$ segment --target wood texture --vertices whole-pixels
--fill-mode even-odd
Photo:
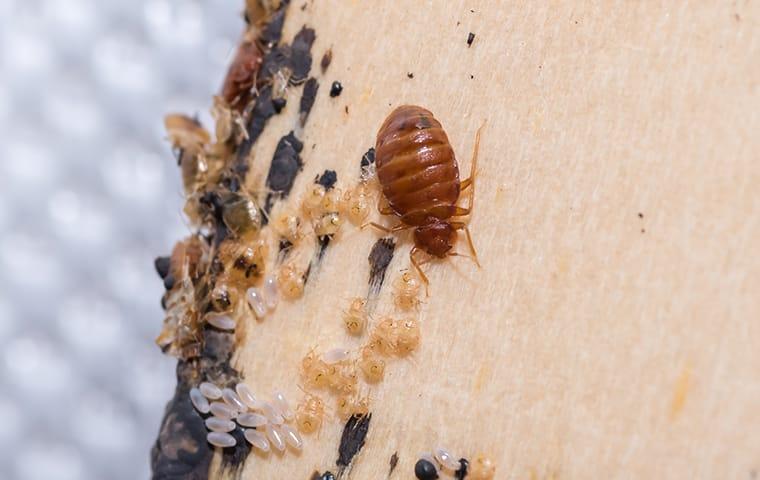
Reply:
[[[285,39],[306,24],[316,28],[315,65],[329,46],[334,53],[304,135],[305,170],[298,178],[291,203],[325,167],[337,170],[340,185],[355,182],[360,156],[373,144],[377,130],[391,109],[406,102],[429,108],[443,125],[466,173],[476,129],[485,119],[472,229],[483,269],[461,258],[427,267],[432,294],[421,310],[422,346],[412,359],[390,362],[385,382],[371,391],[373,418],[366,444],[347,478],[378,479],[386,477],[391,454],[399,452],[394,478],[411,478],[417,454],[441,444],[468,458],[483,450],[496,458],[499,478],[755,478],[760,472],[760,98],[760,3],[742,0],[734,2],[496,2],[396,2],[323,1],[292,4],[285,25]],[[235,363],[259,391],[281,390],[298,399],[298,365],[308,348],[359,344],[345,334],[339,317],[350,297],[365,294],[369,266],[365,259],[378,235],[347,226],[328,250],[319,270],[312,273],[303,300],[282,304],[266,322],[250,324]],[[332,420],[315,436],[308,436],[303,454],[249,458],[241,478],[307,478],[315,470],[334,469],[342,423]],[[253,150],[252,182],[262,184],[278,138],[296,122],[298,98],[294,92],[282,114],[274,118]],[[390,283],[407,264],[411,238],[403,234],[377,312],[391,312]],[[337,99],[327,95],[331,81],[340,80],[345,88]],[[469,31],[477,35],[470,48],[466,42]]]

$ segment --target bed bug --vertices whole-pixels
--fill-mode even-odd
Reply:
[[[496,466],[492,459],[481,453],[469,465],[470,469],[468,477],[474,480],[492,480],[495,475]]]
[[[313,395],[307,394],[304,398],[298,405],[296,411],[296,423],[300,431],[304,433],[312,433],[320,428],[324,414],[324,402],[318,397]]]
[[[377,383],[383,379],[385,370],[385,361],[376,353],[372,347],[368,345],[362,348],[361,357],[359,360],[359,366],[364,373],[365,379],[368,383]]]
[[[347,311],[343,315],[343,320],[347,331],[353,335],[359,335],[363,332],[368,320],[368,314],[366,310],[366,300],[357,296],[352,301]]]
[[[239,112],[243,111],[251,99],[253,86],[263,58],[263,54],[260,48],[252,41],[244,40],[239,46],[235,56],[229,68],[222,87],[222,96],[227,103],[233,108]]]
[[[389,229],[374,223],[374,227],[390,232],[394,232],[410,228],[414,229],[414,246],[410,253],[410,260],[426,285],[428,281],[420,267],[419,252],[424,252],[433,257],[443,258],[460,254],[451,251],[459,230],[464,230],[474,260],[478,264],[476,253],[467,224],[462,221],[452,221],[453,217],[467,217],[473,209],[474,185],[481,128],[476,133],[472,158],[470,177],[460,182],[458,165],[452,148],[440,122],[436,120],[431,112],[419,106],[404,105],[395,109],[386,119],[377,134],[376,147],[376,173],[389,207],[380,209],[382,215],[394,215],[399,218],[401,224]],[[469,189],[469,206],[464,208],[457,205],[461,192]]]
[[[184,190],[187,195],[193,194],[202,185],[206,182],[209,167],[205,152],[206,145],[211,141],[208,133],[198,120],[182,114],[170,114],[165,117],[164,122],[169,139],[177,153],[177,158],[181,171]]]
[[[394,290],[394,302],[396,306],[403,310],[409,310],[415,308],[419,305],[420,301],[418,298],[420,288],[420,284],[418,280],[412,272],[408,270],[404,270],[401,275],[393,282]]]

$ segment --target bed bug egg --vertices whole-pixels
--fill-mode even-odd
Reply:
[[[235,391],[229,388],[223,388],[222,391],[222,398],[224,402],[234,409],[239,412],[246,411],[247,409],[246,405],[244,404],[235,392]]]
[[[265,278],[262,290],[263,295],[267,308],[271,311],[275,309],[278,303],[279,299],[278,291],[277,286],[277,281],[275,277],[270,275]]]
[[[460,464],[458,460],[447,450],[439,447],[435,450],[434,455],[435,460],[445,469],[452,471],[456,471],[460,468]]]
[[[468,478],[475,480],[492,480],[494,477],[496,468],[494,462],[488,457],[481,453],[469,464],[469,469]]]
[[[205,424],[207,429],[213,432],[229,432],[235,429],[235,423],[230,420],[226,420],[213,416],[212,416],[205,419]]]
[[[268,419],[263,415],[253,412],[246,412],[241,414],[237,417],[237,421],[241,426],[250,427],[259,427],[264,425],[268,423]]]
[[[218,387],[212,383],[208,382],[203,382],[198,386],[199,390],[207,399],[214,400],[221,398],[222,394],[222,390]]]
[[[296,423],[299,430],[303,433],[312,433],[320,428],[324,412],[324,404],[320,398],[307,393],[297,407],[296,412]]]
[[[264,415],[272,424],[279,425],[284,423],[284,418],[274,406],[270,403],[266,402],[262,402],[260,410]]]
[[[398,329],[396,339],[396,353],[401,356],[410,354],[412,352],[419,346],[420,340],[420,329],[417,320],[409,318],[402,322]]]
[[[237,410],[233,408],[226,403],[218,401],[210,403],[210,413],[216,417],[225,420],[231,420],[237,416]]]
[[[277,391],[274,395],[273,400],[274,405],[285,420],[288,421],[292,420],[294,417],[294,413],[289,404],[289,403],[282,392]]]
[[[408,310],[417,307],[420,302],[418,298],[420,287],[420,283],[414,274],[410,270],[405,270],[394,282],[394,302],[399,309]]]
[[[265,302],[264,297],[259,289],[255,287],[250,287],[246,292],[246,296],[247,302],[251,309],[259,320],[263,319],[267,313],[267,307]]]
[[[190,398],[193,405],[200,413],[205,414],[209,413],[210,409],[210,405],[207,398],[202,394],[199,388],[193,387],[189,393]]]
[[[297,450],[301,450],[303,445],[302,438],[296,429],[286,424],[282,424],[284,425],[279,426],[280,431],[285,440],[288,445]]]
[[[239,398],[248,408],[252,409],[256,409],[260,408],[260,404],[251,390],[246,384],[241,382],[235,386],[235,390]]]
[[[282,434],[278,427],[274,425],[268,424],[263,427],[263,428],[266,435],[271,445],[277,450],[281,452],[285,451],[285,442]]]
[[[362,350],[359,362],[359,366],[364,374],[366,380],[370,383],[375,383],[380,381],[384,378],[385,366],[385,361],[377,355],[373,349],[369,346],[365,346]]]
[[[207,441],[212,445],[218,447],[225,448],[232,447],[236,445],[236,441],[234,437],[228,433],[220,432],[211,432],[207,434]]]
[[[219,329],[224,330],[234,330],[236,326],[235,320],[229,315],[212,313],[206,316],[205,319],[207,323]]]
[[[270,445],[268,440],[265,434],[258,430],[252,429],[244,429],[244,437],[252,446],[265,453],[270,452]]]
[[[343,348],[334,348],[324,353],[322,358],[328,365],[337,363],[341,363],[349,360],[350,356],[350,350]]]
[[[291,299],[297,299],[303,295],[304,287],[305,283],[303,275],[293,264],[285,264],[280,269],[277,278],[277,285],[284,298]]]
[[[348,311],[344,312],[343,319],[345,325],[348,332],[353,335],[359,335],[364,331],[368,318],[368,314],[366,310],[366,300],[358,297],[352,300],[350,305]]]

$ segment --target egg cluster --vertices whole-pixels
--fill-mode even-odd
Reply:
[[[200,414],[206,415],[205,424],[208,431],[207,440],[213,446],[224,448],[236,446],[236,439],[230,433],[238,427],[242,428],[245,439],[255,448],[265,453],[274,449],[282,454],[288,446],[300,452],[304,444],[298,430],[290,424],[296,419],[296,414],[290,407],[288,402],[282,393],[276,392],[270,402],[259,400],[245,383],[239,383],[233,388],[222,388],[210,382],[203,382],[197,387],[193,387],[189,393],[191,402]]]

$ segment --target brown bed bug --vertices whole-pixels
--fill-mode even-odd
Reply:
[[[242,112],[250,101],[252,96],[252,91],[263,57],[262,51],[256,43],[245,38],[239,45],[235,56],[229,68],[222,87],[222,96],[228,105],[237,111]]]
[[[431,112],[419,106],[404,105],[397,108],[386,118],[377,135],[376,146],[376,173],[388,206],[379,208],[381,214],[397,216],[401,223],[391,229],[372,223],[377,228],[390,232],[394,232],[410,228],[414,228],[414,246],[410,253],[410,260],[426,285],[427,279],[420,267],[423,262],[418,261],[418,252],[425,252],[434,257],[443,258],[460,254],[451,252],[458,230],[464,230],[475,262],[479,265],[467,224],[462,221],[452,221],[452,217],[468,216],[473,208],[475,176],[481,127],[477,130],[472,157],[470,177],[460,182],[458,164],[453,150],[440,122],[436,120]],[[469,190],[469,206],[464,208],[457,205],[461,191]]]

